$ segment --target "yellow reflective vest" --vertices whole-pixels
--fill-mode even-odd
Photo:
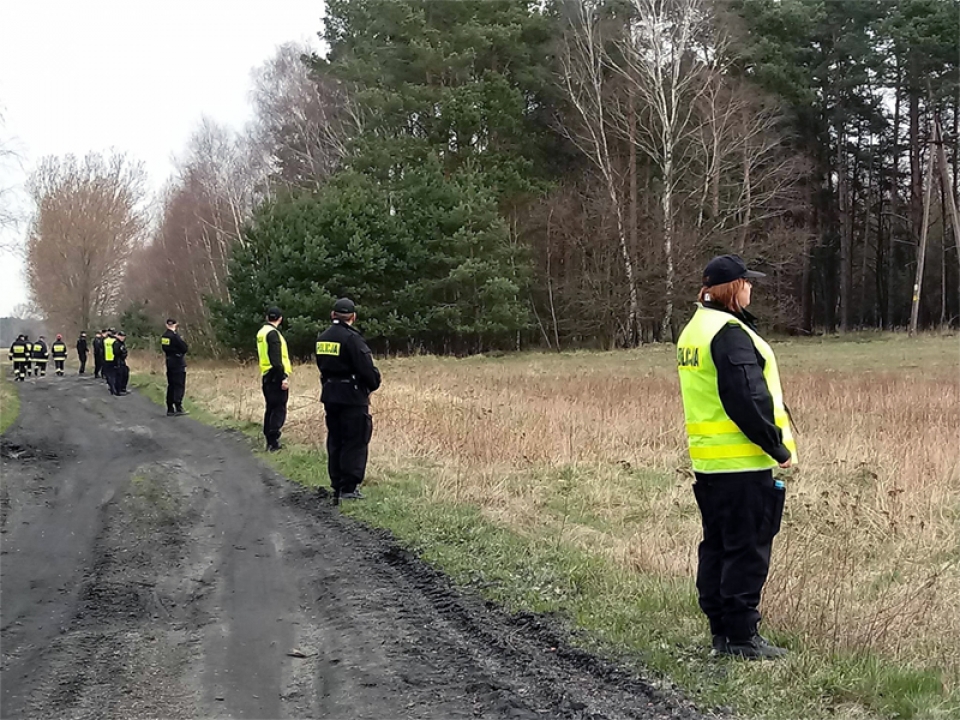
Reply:
[[[115,359],[114,348],[115,338],[111,337],[106,337],[103,342],[104,352],[104,358],[105,362],[113,362]]]
[[[14,361],[21,362],[27,359],[28,348],[24,342],[14,342],[10,347],[10,354]]]
[[[717,369],[711,354],[712,339],[727,324],[738,324],[749,336],[765,362],[763,373],[774,404],[774,419],[783,436],[783,443],[790,451],[793,462],[797,461],[796,447],[784,402],[777,362],[771,346],[740,319],[726,312],[700,306],[678,339],[677,356],[690,456],[694,470],[703,473],[714,473],[769,469],[778,466],[777,461],[748,439],[727,414],[719,397]]]
[[[281,348],[281,355],[284,372],[288,377],[291,374],[292,368],[289,357],[287,345],[285,339],[278,329],[270,324],[265,324],[257,334],[257,347],[259,363],[261,374],[265,376],[272,368],[268,352],[267,335],[272,331],[276,330],[280,340]]]

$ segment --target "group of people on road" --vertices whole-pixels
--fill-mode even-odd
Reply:
[[[690,458],[695,477],[693,492],[701,516],[703,536],[698,553],[697,585],[700,606],[709,621],[715,653],[749,659],[776,659],[787,653],[759,634],[761,593],[769,571],[773,540],[780,528],[787,488],[772,472],[796,463],[796,448],[774,351],[757,332],[756,318],[748,312],[753,282],[765,275],[749,270],[739,256],[725,255],[713,259],[705,268],[696,311],[677,341],[677,361]],[[318,333],[315,350],[327,433],[328,472],[335,501],[363,499],[360,488],[364,480],[373,424],[369,409],[370,395],[381,386],[381,374],[373,362],[371,350],[356,327],[356,306],[350,298],[340,298],[333,307],[330,326]],[[255,338],[265,406],[263,432],[268,452],[281,451],[280,439],[286,418],[292,368],[286,340],[280,330],[284,313],[272,306]],[[110,329],[97,332],[93,342],[95,377],[103,375],[113,395],[127,395],[125,332]],[[177,321],[168,318],[160,343],[167,362],[167,415],[183,415],[187,345],[177,332]],[[18,381],[30,373],[44,375],[49,352],[42,336],[32,343],[22,334],[9,349]],[[49,350],[61,376],[67,352],[60,335]],[[86,335],[82,332],[76,346],[82,375],[87,355]]]
[[[55,365],[56,376],[64,376],[64,367],[67,357],[67,345],[62,341],[62,336],[58,334],[54,342],[48,347],[44,335],[39,336],[36,341],[31,341],[26,334],[20,334],[9,348],[9,358],[13,364],[14,374],[14,380],[24,382],[31,374],[35,377],[45,377],[48,363],[52,359]]]
[[[32,343],[26,334],[20,334],[9,348],[9,357],[13,365],[14,379],[21,382],[31,375],[35,377],[45,377],[48,363],[52,358],[55,368],[55,374],[59,377],[65,376],[65,366],[68,356],[68,349],[61,334],[57,335],[53,343],[48,347],[42,334]],[[112,396],[128,395],[129,369],[127,365],[128,350],[125,343],[126,334],[123,330],[115,331],[111,328],[98,331],[93,341],[93,348],[95,368],[94,377],[105,381]],[[76,344],[80,375],[85,374],[88,351],[87,333],[82,330]]]

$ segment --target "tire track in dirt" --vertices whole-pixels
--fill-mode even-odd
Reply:
[[[443,720],[462,718],[692,719],[702,717],[684,701],[654,689],[632,674],[572,647],[562,629],[542,617],[507,614],[474,596],[460,594],[447,579],[398,546],[389,535],[344,518],[322,498],[285,480],[255,461],[244,438],[182,418],[166,418],[162,411],[138,395],[112,399],[98,381],[73,377],[31,381],[21,386],[21,417],[2,442],[0,601],[2,653],[2,717],[219,718],[409,718]]]

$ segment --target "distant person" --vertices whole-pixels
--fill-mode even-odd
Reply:
[[[702,519],[703,539],[700,544],[697,583],[700,607],[709,620],[714,649],[720,654],[750,659],[775,659],[788,653],[759,635],[761,593],[768,574],[773,540],[780,528],[786,492],[783,483],[774,479],[773,468],[789,468],[795,460],[796,449],[782,392],[776,359],[770,345],[757,334],[754,318],[748,311],[753,280],[765,275],[749,270],[738,256],[725,255],[712,259],[705,268],[697,310],[678,340],[677,357],[689,449],[696,480],[693,489]]]
[[[92,342],[94,358],[94,378],[98,380],[101,376],[106,377],[103,372],[104,360],[104,341],[106,337],[106,333],[103,329],[96,332],[95,336]]]
[[[262,379],[262,389],[265,400],[265,409],[263,431],[268,451],[275,452],[281,449],[280,439],[286,416],[289,393],[289,376],[292,370],[286,342],[279,329],[283,319],[281,310],[275,306],[267,310],[265,323],[258,333],[256,338],[259,363]]]
[[[23,382],[26,378],[28,361],[30,350],[23,334],[20,334],[11,345],[9,351],[10,360],[13,362],[14,377],[15,381]]]
[[[183,399],[185,391],[186,373],[186,367],[185,356],[188,352],[188,346],[178,333],[178,322],[171,318],[166,320],[166,329],[160,338],[161,347],[165,355],[167,381],[168,385],[166,396],[167,416],[177,416],[189,414],[183,409]]]
[[[46,377],[47,364],[49,359],[49,350],[45,341],[45,337],[41,335],[33,345],[31,356],[31,360],[34,370],[34,377]]]
[[[103,361],[101,372],[106,381],[111,395],[119,395],[117,388],[117,361],[116,354],[114,349],[117,341],[113,329],[109,329],[105,333],[103,340]]]
[[[50,347],[51,356],[55,364],[56,375],[62,377],[64,374],[64,367],[68,352],[67,345],[63,342],[62,335],[58,334],[54,342]]]
[[[115,360],[115,383],[116,395],[124,396],[131,394],[128,390],[129,374],[129,369],[127,365],[128,350],[125,343],[126,334],[122,329],[116,332],[113,348]]]
[[[25,361],[23,362],[22,366],[26,377],[30,377],[32,369],[32,363],[33,345],[28,334],[23,334],[23,339],[26,345],[27,352]]]
[[[85,374],[85,369],[88,353],[87,333],[85,331],[81,331],[76,344],[76,348],[79,364],[79,374],[81,375]]]
[[[381,375],[373,362],[371,350],[354,324],[357,317],[353,301],[347,297],[337,300],[331,313],[332,325],[318,335],[316,346],[316,361],[321,377],[321,401],[324,405],[327,431],[328,472],[335,500],[362,499],[359,488],[364,479],[373,425],[369,410],[369,396],[381,386]]]

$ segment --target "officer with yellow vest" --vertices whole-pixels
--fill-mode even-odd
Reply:
[[[30,352],[28,345],[22,333],[11,345],[9,351],[10,360],[13,364],[15,381],[24,382],[27,372],[27,365]]]
[[[66,344],[63,342],[62,335],[58,334],[54,342],[50,348],[51,356],[55,363],[56,375],[62,377],[64,374],[64,367],[68,352]]]
[[[700,606],[709,621],[716,653],[750,659],[774,659],[787,654],[759,634],[761,592],[768,573],[773,539],[779,530],[784,506],[785,487],[772,476],[774,467],[789,468],[796,460],[796,450],[783,397],[777,363],[770,345],[757,334],[754,317],[745,309],[750,304],[752,281],[765,275],[749,270],[739,256],[725,255],[711,259],[704,272],[697,311],[678,339],[677,357],[690,455],[696,479],[693,489],[702,519],[703,539],[700,544],[697,583]]]
[[[268,451],[274,452],[281,449],[280,438],[286,417],[289,389],[288,379],[292,370],[286,342],[278,328],[283,319],[281,310],[275,306],[267,309],[266,322],[257,334],[257,348],[265,406],[263,429]]]
[[[103,360],[102,373],[106,380],[111,395],[116,396],[120,394],[118,390],[118,359],[116,351],[116,343],[117,341],[114,330],[111,328],[105,331],[105,336],[103,339]]]

